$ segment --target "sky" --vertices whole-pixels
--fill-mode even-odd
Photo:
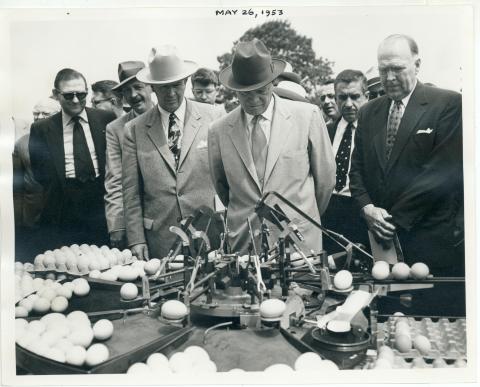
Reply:
[[[242,7],[235,7],[240,11],[234,16],[215,16],[215,8],[211,7],[188,8],[113,9],[70,9],[14,10],[8,14],[9,47],[11,92],[8,96],[13,116],[30,121],[32,107],[40,99],[50,94],[55,74],[63,67],[73,67],[85,75],[89,84],[102,79],[117,79],[117,63],[126,60],[142,60],[146,62],[151,48],[166,43],[176,45],[184,59],[194,60],[201,66],[218,68],[217,56],[231,50],[234,41],[248,29],[272,19],[260,15],[261,7],[251,7],[258,16],[241,15]],[[466,39],[466,24],[461,7],[273,7],[283,11],[283,16],[274,19],[287,19],[298,33],[311,38],[315,53],[334,62],[333,70],[335,74],[348,67],[365,71],[376,63],[376,49],[382,39],[392,33],[406,33],[415,38],[419,46],[422,63],[419,78],[425,82],[431,82],[439,86],[460,91],[462,87],[462,64],[468,51]]]

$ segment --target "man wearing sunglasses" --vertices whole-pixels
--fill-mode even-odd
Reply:
[[[337,120],[339,114],[337,104],[335,99],[334,80],[329,80],[324,82],[320,89],[320,107],[321,107],[324,119],[327,125]]]
[[[29,147],[32,170],[35,178],[43,187],[47,193],[45,207],[40,220],[41,226],[45,236],[45,249],[52,249],[75,243],[82,243],[102,245],[108,242],[103,196],[104,196],[105,152],[105,129],[107,124],[116,117],[113,113],[85,107],[87,95],[87,83],[83,75],[75,70],[66,68],[60,71],[55,78],[53,93],[62,108],[61,112],[32,124]]]
[[[359,109],[368,101],[367,79],[363,73],[357,70],[348,69],[339,73],[334,82],[336,102],[341,115],[335,122],[327,126],[332,144],[336,162],[336,185],[323,219],[326,227],[343,235],[354,242],[366,244],[367,238],[365,227],[359,217],[355,216],[354,203],[350,195],[348,175],[350,168],[353,149]],[[330,254],[338,251],[339,246],[328,239],[325,247]]]

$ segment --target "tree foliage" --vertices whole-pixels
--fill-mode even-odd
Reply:
[[[285,60],[291,64],[294,72],[300,75],[302,81],[302,85],[307,91],[312,102],[316,101],[317,86],[331,77],[333,73],[332,68],[333,62],[321,57],[317,57],[312,47],[312,39],[298,33],[291,26],[290,22],[285,20],[278,20],[274,21],[270,21],[248,30],[234,43],[231,51],[222,55],[217,57],[220,69],[221,70],[230,65],[233,57],[234,48],[239,41],[249,41],[255,38],[262,40],[269,49],[273,57]],[[230,102],[235,101],[234,93],[228,90],[223,89],[225,103],[228,110]]]

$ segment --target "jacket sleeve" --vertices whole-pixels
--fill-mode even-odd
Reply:
[[[220,199],[225,207],[227,207],[229,202],[229,187],[224,168],[219,140],[219,136],[218,127],[210,125],[208,133],[208,150],[210,173],[214,187]]]
[[[365,131],[364,110],[360,108],[358,119],[358,123],[354,139],[354,149],[352,155],[349,176],[350,181],[349,186],[352,198],[354,199],[357,206],[360,209],[367,205],[372,203],[372,201],[365,186],[363,178],[365,172],[364,167],[363,147]]]
[[[437,122],[435,145],[431,152],[428,160],[423,167],[422,171],[401,194],[391,209],[391,213],[396,224],[408,231],[421,219],[432,210],[438,200],[456,189],[462,178],[463,157],[462,152],[462,103],[460,94],[454,94],[449,99]]]
[[[309,129],[309,147],[310,167],[314,180],[316,200],[320,215],[324,212],[327,207],[335,185],[336,177],[336,166],[330,140],[326,126],[318,107],[314,107]]]
[[[51,174],[54,173],[54,169],[52,163],[48,147],[43,133],[40,126],[33,123],[30,130],[29,147],[29,153],[32,172],[35,180],[45,188],[51,184],[52,178]]]
[[[115,131],[115,126],[109,123],[106,128],[106,164],[105,187],[106,191],[105,200],[107,225],[110,232],[126,229],[125,228],[123,202],[122,185],[122,151],[119,137]],[[124,130],[124,128],[119,129]]]
[[[137,147],[135,135],[135,126],[127,123],[125,127],[123,146],[123,158],[122,162],[123,172],[122,179],[125,222],[128,242],[130,246],[141,243],[146,243],[146,241],[143,224],[143,212],[142,203],[143,187],[142,189],[143,182],[140,169],[138,164],[137,151]]]

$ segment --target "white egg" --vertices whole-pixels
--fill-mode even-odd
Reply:
[[[430,352],[432,348],[431,349],[431,344],[428,338],[422,335],[417,335],[414,339],[413,344],[414,348],[418,350],[422,355],[428,355]]]
[[[50,308],[50,300],[47,299],[42,297],[40,297],[36,299],[33,304],[33,311],[40,314],[40,313],[44,313],[48,311]]]
[[[61,363],[65,363],[66,359],[65,353],[61,350],[55,347],[53,347],[49,349],[45,356],[50,359],[54,360]]]
[[[120,294],[122,299],[127,300],[131,300],[135,299],[138,295],[138,288],[135,284],[131,283],[127,283],[123,284],[120,290]]]
[[[98,321],[93,325],[93,331],[95,339],[101,341],[109,339],[112,335],[114,330],[114,327],[111,321],[107,319],[102,319]]]
[[[68,350],[66,354],[66,363],[71,364],[77,366],[82,366],[84,363],[86,359],[86,351],[84,347],[77,345],[75,345],[68,349]]]
[[[395,279],[400,280],[404,280],[408,278],[410,273],[410,267],[406,264],[402,262],[397,262],[392,268],[392,274]]]
[[[294,367],[295,371],[301,371],[305,372],[314,371],[316,370],[316,368],[322,360],[320,356],[317,353],[313,352],[305,352],[299,356],[295,362]]]
[[[55,345],[62,337],[60,333],[60,332],[53,330],[47,330],[42,334],[40,338],[50,347]]]
[[[15,328],[16,330],[23,329],[21,330],[27,329],[28,325],[29,325],[28,321],[23,318],[16,318],[15,321]]]
[[[404,334],[400,334],[395,336],[395,346],[399,351],[403,353],[408,352],[410,351],[412,347],[412,343],[411,339],[408,335]]]
[[[144,265],[144,269],[146,273],[146,274],[151,275],[157,272],[160,266],[161,262],[158,258],[152,258]]]
[[[72,342],[67,338],[63,337],[58,341],[57,342],[54,347],[59,349],[63,351],[65,354],[74,346]]]
[[[133,268],[129,266],[123,266],[119,271],[118,275],[118,279],[122,281],[131,281],[135,280],[138,276],[138,271]]]
[[[95,269],[91,271],[90,270],[89,277],[92,278],[97,279],[101,277],[101,272],[99,270]]]
[[[60,296],[56,296],[51,302],[51,307],[52,311],[57,312],[64,312],[68,307],[68,301],[66,297]]]
[[[110,270],[106,270],[108,271],[103,272],[100,277],[101,279],[109,281],[117,281],[118,277],[118,274]]]
[[[337,365],[337,364],[330,360],[326,359],[325,359],[320,363],[320,367],[319,368],[323,370],[339,370],[339,368]]]
[[[90,287],[88,281],[83,278],[79,278],[72,281],[74,285],[73,293],[78,296],[84,296],[88,295],[90,291]]]
[[[188,346],[184,351],[184,353],[190,356],[192,360],[192,363],[195,364],[209,361],[210,359],[208,352],[203,348],[199,346]]]
[[[94,336],[93,331],[91,328],[83,327],[82,328],[74,330],[69,334],[68,338],[74,345],[78,345],[83,347],[86,348],[90,345],[92,341]]]
[[[73,311],[68,314],[67,317],[68,320],[78,320],[86,322],[90,325],[90,321],[88,316],[85,312],[78,310],[77,311]]]
[[[72,290],[67,287],[61,286],[60,288],[56,289],[56,292],[57,296],[62,296],[66,298],[66,299],[70,299],[71,298],[73,294]]]
[[[104,361],[108,360],[109,356],[109,351],[107,347],[103,344],[98,343],[91,345],[88,349],[86,355],[86,365],[90,367],[92,367],[104,362]]]
[[[182,352],[176,352],[170,357],[169,362],[170,369],[175,373],[182,373],[189,372],[189,371],[193,365],[190,356]]]
[[[183,302],[176,300],[168,300],[162,305],[161,310],[161,316],[166,319],[173,320],[178,320],[184,318],[188,314],[188,310],[186,306]]]
[[[429,269],[427,265],[423,263],[420,262],[414,263],[410,269],[410,276],[416,279],[426,279],[429,274]]]
[[[15,317],[18,318],[28,317],[29,311],[23,306],[16,306],[15,309]]]
[[[390,273],[390,268],[388,263],[384,261],[377,261],[374,265],[372,269],[372,274],[373,278],[379,280],[383,280],[387,279]]]
[[[122,258],[123,256],[124,260],[127,260],[132,258],[132,254],[130,250],[128,249],[124,249],[122,252]]]
[[[260,306],[260,313],[261,317],[270,319],[271,318],[277,318],[281,317],[286,309],[286,304],[282,300],[276,299],[267,299],[262,302]]]
[[[142,363],[138,362],[133,364],[128,368],[127,373],[128,374],[148,374],[152,373],[152,371],[149,366],[144,363]]]
[[[152,353],[147,359],[146,363],[154,372],[158,369],[163,369],[161,368],[165,367],[169,369],[169,361],[167,357],[164,354],[160,353]]]
[[[340,270],[334,277],[334,285],[337,289],[342,290],[344,290],[350,288],[352,284],[353,278],[351,273],[347,270]]]

